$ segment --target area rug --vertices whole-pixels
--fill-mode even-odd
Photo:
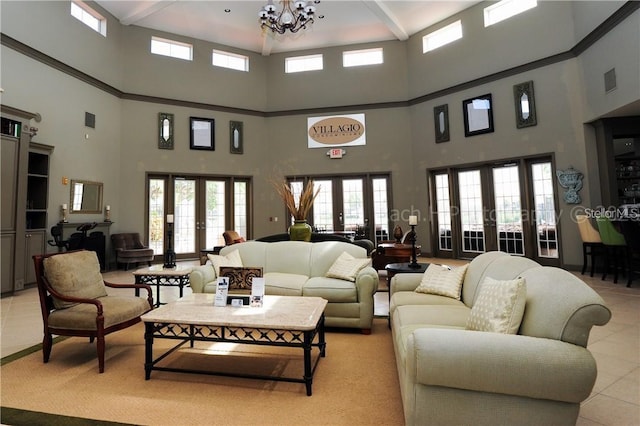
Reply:
[[[326,357],[321,359],[314,376],[312,396],[306,397],[305,384],[154,371],[148,381],[144,379],[144,326],[140,324],[108,336],[104,374],[98,374],[95,346],[83,338],[67,338],[54,345],[49,363],[43,364],[41,350],[10,362],[4,362],[0,369],[2,414],[10,415],[13,424],[99,424],[106,422],[147,425],[400,425],[404,423],[391,337],[386,319],[376,318],[371,336],[347,330],[329,330],[326,335],[327,346]],[[186,366],[193,365],[199,369],[220,368],[288,376],[302,370],[301,350],[222,344],[203,344],[194,349],[175,353],[163,360],[165,364]],[[170,346],[175,342],[159,339],[154,343],[154,350]]]

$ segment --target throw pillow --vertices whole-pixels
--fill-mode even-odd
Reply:
[[[326,277],[342,279],[348,281],[355,282],[357,274],[365,267],[370,264],[370,258],[357,258],[344,251],[334,262],[327,272]]]
[[[208,254],[207,256],[211,262],[214,268],[216,275],[216,277],[220,276],[220,266],[239,267],[243,266],[241,258],[238,250],[237,249],[233,251],[224,256],[222,255],[218,255]]]
[[[514,280],[499,281],[486,276],[480,287],[477,299],[472,308],[466,326],[467,330],[487,331],[508,334],[517,334],[523,317],[526,301],[526,284],[525,279],[520,277]]]
[[[92,299],[107,296],[107,294],[100,270],[100,265],[96,253],[92,251],[79,251],[71,253],[52,256],[44,259],[43,263],[45,275],[51,286],[55,291],[64,296]],[[54,297],[53,302],[56,309],[68,308],[78,303],[72,302],[64,301]]]
[[[417,292],[444,296],[460,300],[463,281],[468,265],[464,265],[456,268],[451,268],[444,265],[430,264],[424,273],[420,285],[414,290]]]

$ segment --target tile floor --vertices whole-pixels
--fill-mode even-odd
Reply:
[[[614,314],[611,320],[605,327],[593,327],[588,347],[597,361],[598,369],[598,376],[592,395],[583,403],[577,425],[582,426],[606,425],[611,426],[640,425],[640,282],[635,282],[632,288],[627,288],[622,284],[614,284],[611,280],[603,281],[598,277],[581,276],[577,273],[582,279],[601,295]],[[1,320],[0,343],[0,352],[3,357],[41,342],[42,336],[42,323],[37,291],[34,287],[1,299],[0,312]],[[375,297],[375,315],[384,316],[388,314],[388,293],[379,291]],[[132,272],[118,271],[105,272],[105,279],[118,283],[134,282]],[[163,287],[161,291],[163,300],[168,301],[178,297],[177,288]],[[447,259],[441,262],[455,264],[460,262]],[[438,259],[424,259],[425,262],[438,262]]]

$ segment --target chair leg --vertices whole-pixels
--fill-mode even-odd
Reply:
[[[50,357],[52,346],[52,337],[51,333],[45,333],[43,340],[43,362],[46,363],[48,362]]]
[[[604,247],[603,252],[604,250],[604,262],[602,280],[605,280],[608,273],[609,268],[610,264],[610,256],[609,249],[608,247]]]
[[[99,366],[99,373],[103,373],[104,372],[105,358],[105,338],[103,335],[99,335],[98,337],[97,335],[97,351]]]
[[[587,265],[587,245],[585,244],[583,244],[583,265],[581,274],[584,275]],[[592,258],[592,263],[593,261],[593,256]]]

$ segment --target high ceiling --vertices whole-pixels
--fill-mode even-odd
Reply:
[[[122,25],[134,25],[213,42],[259,53],[267,56],[272,53],[390,40],[402,40],[479,2],[468,0],[458,1],[448,0],[442,1],[422,0],[406,1],[384,0],[361,0],[351,1],[323,0],[316,4],[316,20],[311,29],[303,30],[292,36],[264,37],[259,24],[258,13],[267,1],[240,1],[126,0],[97,0],[97,3],[118,19]],[[280,0],[273,2],[280,11]]]

